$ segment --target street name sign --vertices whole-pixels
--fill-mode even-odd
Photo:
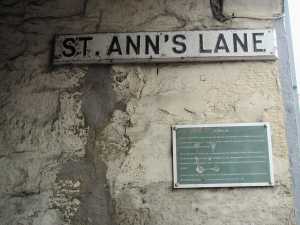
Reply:
[[[275,60],[277,57],[276,35],[274,29],[263,29],[259,30],[217,30],[195,31],[152,32],[120,33],[73,34],[63,35],[56,35],[53,57],[53,65],[68,64],[92,64],[133,63],[162,62],[201,61],[259,60]]]
[[[174,188],[199,188],[222,187],[238,187],[261,186],[274,186],[274,181],[272,163],[272,151],[270,127],[269,123],[240,123],[236,124],[221,124],[199,125],[179,125],[172,127],[173,157],[173,166]]]

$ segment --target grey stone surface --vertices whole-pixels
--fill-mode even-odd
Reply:
[[[108,121],[115,107],[116,103],[116,98],[113,89],[112,79],[110,70],[110,66],[94,66],[89,69],[86,77],[84,87],[82,99],[82,110],[85,116],[86,121],[88,125],[94,128],[101,126],[103,127]]]
[[[0,1],[1,20],[0,25],[0,171],[0,225],[71,225],[150,224],[253,225],[294,225],[293,197],[289,172],[288,152],[284,121],[284,114],[277,62],[178,63],[154,65],[73,66],[51,67],[52,38],[56,33],[86,33],[108,31],[132,31],[249,28],[261,28],[273,26],[271,20],[234,19],[221,23],[212,18],[209,1],[156,0],[152,1],[117,0],[113,1],[104,0],[48,1],[41,0],[21,1]],[[274,188],[265,188],[186,190],[175,191],[171,189],[172,177],[170,125],[181,123],[255,122],[270,121],[273,132],[274,158],[276,184]],[[282,1],[249,2],[234,0],[225,2],[225,13],[235,12],[243,16],[271,16],[281,12]]]
[[[286,110],[285,117],[287,131],[287,135],[289,148],[289,152],[291,165],[291,172],[293,176],[293,188],[295,209],[297,221],[297,224],[300,224],[300,152],[298,147],[300,142],[299,138],[300,122],[299,124],[300,118],[299,110],[298,89],[296,79],[295,68],[294,64],[290,25],[289,14],[288,10],[287,1],[285,1],[286,7],[285,12],[288,17],[284,20],[280,20],[275,23],[277,30],[277,34],[279,46],[280,62],[281,85],[283,90],[282,93],[284,100],[284,105]]]

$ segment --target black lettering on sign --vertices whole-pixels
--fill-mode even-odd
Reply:
[[[113,37],[108,50],[107,53],[108,56],[112,54],[113,52],[117,52],[120,55],[122,55],[122,53],[118,38],[117,36],[113,36]]]
[[[264,33],[253,33],[253,44],[254,52],[265,52],[265,49],[258,48],[258,44],[261,44],[262,42],[262,40],[261,39],[257,39],[259,35],[260,36],[264,36]]]
[[[184,41],[185,39],[186,41],[186,37],[182,34],[177,34],[179,35],[174,35],[172,39],[173,43],[181,48],[179,48],[179,49],[175,47],[172,48],[173,52],[179,54],[184,53],[186,50],[186,45]],[[181,41],[178,40],[182,39],[181,40]]]
[[[169,35],[167,34],[165,35],[164,36],[164,40],[166,43],[169,39]]]
[[[136,39],[135,43],[129,35],[127,36],[126,37],[126,54],[129,55],[130,53],[130,51],[131,47],[134,51],[136,55],[140,54],[140,35],[138,35],[137,34]]]
[[[216,53],[220,52],[218,51],[220,50],[225,50],[228,54],[229,50],[229,49],[225,38],[223,34],[221,32],[218,37],[217,41],[214,51]]]
[[[238,46],[237,48],[238,44],[239,44],[239,45],[242,49],[244,52],[248,52],[248,44],[247,35],[245,32],[243,35],[243,42],[240,38],[237,33],[234,33],[233,36],[233,42],[234,48],[234,52],[237,52],[238,50]]]
[[[200,53],[212,53],[212,49],[205,49],[204,47],[203,34],[199,34],[199,40],[200,44],[199,42],[200,46],[199,47]]]
[[[94,39],[92,38],[94,37],[88,37],[90,36],[86,37],[79,37],[79,41],[83,41],[83,56],[86,56],[87,50],[87,42]]]
[[[76,52],[75,45],[74,47],[75,43],[75,39],[73,38],[65,38],[63,42],[64,51],[63,49],[62,54],[66,57],[70,57],[74,56],[74,55]]]
[[[155,43],[154,43],[149,35],[146,35],[145,38],[145,54],[148,55],[149,53],[150,45],[152,49],[152,50],[155,54],[159,54],[159,35],[155,35]]]

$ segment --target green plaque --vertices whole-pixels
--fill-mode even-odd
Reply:
[[[228,187],[268,186],[274,186],[272,163],[272,151],[270,127],[268,123],[240,123],[236,124],[220,124],[198,125],[179,125],[172,127],[173,147],[173,164],[174,188],[189,188]]]

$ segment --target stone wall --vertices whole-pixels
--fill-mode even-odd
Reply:
[[[285,137],[284,114],[277,62],[182,63],[99,66],[51,66],[52,39],[55,34],[66,33],[84,33],[114,31],[137,31],[246,28],[259,28],[272,27],[272,20],[241,18],[220,23],[211,16],[209,0],[156,0],[152,1],[120,0],[49,0],[8,0],[0,2],[0,47],[0,170],[0,225],[7,225],[155,225],[159,224],[168,225],[294,225],[293,197],[289,169],[287,142]],[[172,190],[171,140],[170,126],[175,124],[208,123],[256,122],[269,121],[272,127],[273,151],[276,184],[274,188],[228,188],[216,189]],[[282,13],[282,3],[278,0],[251,1],[227,0],[224,6],[224,13],[247,17],[271,17]]]

